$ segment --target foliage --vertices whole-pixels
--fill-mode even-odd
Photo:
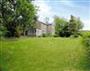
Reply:
[[[44,33],[43,32],[42,37],[52,37],[52,34],[50,33]]]
[[[78,35],[78,33],[81,28],[82,30],[83,25],[81,21],[79,20],[81,19],[78,19],[75,17],[71,15],[71,18],[69,22],[66,20],[62,18],[56,17],[54,18],[55,28],[55,33],[60,36],[63,37],[68,37],[72,35],[74,35],[76,38]]]
[[[0,26],[0,38],[4,36],[5,36],[5,34],[7,31],[5,27],[1,25]]]
[[[20,27],[23,28],[24,32],[25,32],[25,31],[28,27],[26,26],[32,26],[34,22],[36,20],[35,16],[36,17],[35,13],[36,15],[36,10],[34,6],[31,2],[32,1],[26,0],[1,0],[0,3],[0,13],[1,19],[0,19],[2,24],[7,30],[8,31],[6,35],[6,36],[11,37],[15,37],[19,36],[19,30],[16,29]]]
[[[35,28],[35,23],[37,19],[36,12],[37,11],[34,6],[31,2],[27,2],[27,0],[17,0],[17,13],[19,13],[22,18],[20,22],[22,25],[23,33],[25,36],[25,31],[29,29],[27,28],[31,28],[29,27],[34,28]]]
[[[85,40],[86,46],[90,47],[90,37],[87,37]]]
[[[83,38],[90,37],[90,31],[81,31],[81,35]]]
[[[85,35],[85,34],[81,37],[83,37],[83,39],[85,46],[90,47],[90,35]]]
[[[85,68],[89,69],[90,66],[90,34],[89,35],[86,35],[87,34],[87,31],[86,34],[84,33],[82,37],[83,38],[83,43],[85,47],[84,49],[86,50],[86,53],[85,52],[86,56],[85,56],[85,63],[84,64],[85,65]],[[90,32],[89,33],[90,33]]]
[[[68,29],[72,34],[76,34],[81,28],[82,30],[83,24],[80,20],[80,18],[77,18],[71,15],[71,17],[68,25]]]
[[[46,37],[47,36],[44,32],[42,35],[42,37]]]
[[[66,26],[67,22],[64,18],[60,18],[57,16],[54,17],[55,29],[55,34],[58,36],[61,31],[63,31],[64,27]]]

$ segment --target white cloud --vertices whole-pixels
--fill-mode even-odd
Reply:
[[[83,20],[84,26],[83,30],[90,30],[90,20]]]
[[[69,0],[54,0],[52,1],[54,2],[50,1],[54,6],[55,7],[57,8],[53,9],[52,10],[53,6],[52,8],[50,4],[48,4],[48,1],[50,0],[45,1],[47,0],[35,0],[34,3],[35,5],[39,7],[39,10],[37,15],[39,16],[39,20],[43,22],[45,22],[45,18],[48,17],[50,21],[48,22],[53,22],[53,16],[56,15],[62,17],[70,19],[69,18],[72,13],[73,15],[81,17],[84,24],[84,28],[82,29],[86,30],[90,30],[90,17],[88,18],[89,15],[88,15],[84,15],[85,13],[89,14],[88,13],[88,11],[86,12],[87,11],[85,10],[89,10],[90,12],[89,8],[82,6],[82,7],[78,5],[77,5],[73,2]],[[58,7],[58,3],[57,6],[55,2],[57,2],[55,1],[59,2],[60,6],[59,4],[60,8],[59,9]],[[83,18],[87,17],[87,19],[85,19]],[[58,9],[59,10],[54,10],[56,9],[58,8]],[[86,16],[84,17],[82,16]],[[61,12],[58,12],[59,11]]]
[[[37,15],[39,16],[39,20],[45,22],[45,18],[48,17],[49,17],[50,22],[52,22],[52,17],[53,13],[52,12],[52,8],[45,2],[47,1],[41,0],[37,0],[33,2],[35,3],[34,4],[39,7],[39,10]]]

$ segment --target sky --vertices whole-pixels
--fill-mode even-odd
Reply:
[[[70,19],[70,15],[74,15],[76,17],[80,17],[81,20],[84,24],[84,28],[82,29],[86,30],[90,30],[90,0],[35,0],[34,3],[35,6],[38,6],[38,10],[39,8],[37,15],[38,15],[38,19],[43,22],[47,21],[46,20],[46,16],[47,17],[49,18],[49,22],[52,23],[53,23],[53,20],[54,16],[58,16],[62,18]]]

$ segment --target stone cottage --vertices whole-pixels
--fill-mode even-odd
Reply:
[[[53,35],[54,33],[54,25],[52,24],[48,24],[38,21],[36,23],[36,28],[29,29],[27,32],[27,35],[30,36],[42,36],[44,34],[49,34]]]

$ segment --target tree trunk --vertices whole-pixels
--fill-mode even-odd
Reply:
[[[9,23],[7,27],[7,31],[9,32],[6,33],[6,37],[20,37],[20,34],[18,30],[17,31],[17,27],[14,22],[14,25],[13,23]]]

